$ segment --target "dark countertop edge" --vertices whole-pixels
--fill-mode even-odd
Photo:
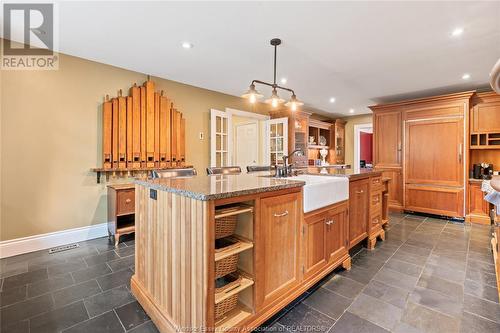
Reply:
[[[157,184],[142,180],[135,180],[134,183],[140,185],[153,189],[173,193],[193,199],[203,201],[209,201],[223,199],[240,196],[255,194],[266,192],[270,192],[287,189],[305,186],[305,182],[300,181],[296,181],[288,183],[259,188],[249,189],[229,192],[216,194],[203,194],[190,191],[164,186],[166,185]]]
[[[348,180],[354,180],[363,179],[375,176],[380,176],[382,175],[382,171],[378,171],[374,170],[374,171],[365,172],[361,173],[356,173],[348,175],[344,175],[350,179]],[[337,175],[340,176],[344,176],[342,175]]]

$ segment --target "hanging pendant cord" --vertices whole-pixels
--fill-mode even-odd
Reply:
[[[274,85],[276,85],[276,72],[277,56],[277,45],[274,45]]]

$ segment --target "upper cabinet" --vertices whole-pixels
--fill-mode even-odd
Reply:
[[[338,118],[332,126],[333,130],[331,132],[331,142],[329,154],[329,164],[345,164],[345,126],[346,122]]]
[[[283,110],[270,113],[272,119],[287,117],[288,119],[288,152],[289,154],[295,150],[301,150],[290,158],[290,162],[296,167],[307,167],[308,138],[309,120],[310,113],[296,111],[294,112],[287,110]]]
[[[500,96],[494,92],[485,92],[476,94],[472,101],[473,105],[470,112],[470,149],[500,149]]]
[[[373,121],[374,143],[374,166],[382,168],[387,167],[400,167],[402,162],[402,137],[401,133],[402,121],[401,110],[386,110],[378,107],[371,107],[374,112]]]

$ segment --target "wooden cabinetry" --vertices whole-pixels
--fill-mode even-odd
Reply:
[[[368,236],[369,203],[369,178],[349,182],[349,189],[349,247],[353,247]]]
[[[257,306],[262,307],[273,301],[287,290],[294,287],[298,284],[300,279],[299,257],[299,248],[302,204],[300,194],[296,193],[292,193],[275,197],[263,198],[260,203],[260,219],[258,237],[258,242],[259,246],[258,253],[257,276],[256,285],[258,285],[257,296]]]
[[[314,211],[305,215],[303,228],[304,238],[304,251],[303,263],[304,280],[312,276],[325,269],[326,266],[336,263],[348,253],[348,223],[347,216],[348,206],[347,201]]]
[[[345,120],[337,119],[332,126],[330,144],[329,154],[328,156],[330,164],[345,164]]]
[[[402,111],[394,108],[385,108],[382,106],[373,106],[372,109],[374,113],[373,118],[374,143],[373,144],[374,169],[383,172],[383,176],[391,179],[389,193],[389,207],[391,210],[400,211],[403,209],[403,189],[402,166]]]
[[[114,238],[115,247],[119,242],[120,236],[135,232],[135,189],[134,184],[116,184],[114,185],[108,185],[107,195],[108,213],[108,232],[109,236]]]
[[[466,164],[466,145],[464,134],[470,99],[474,92],[465,92],[370,107],[374,113],[374,168],[384,172],[384,177],[391,178],[389,194],[389,208],[399,210],[406,210],[455,217],[465,217],[464,202]]]
[[[293,112],[287,109],[287,110],[278,111],[272,113],[272,118],[277,118],[288,117],[288,154],[295,150],[299,149],[301,153],[294,154],[290,159],[290,163],[297,167],[306,167],[308,162],[307,154],[308,154],[309,119],[310,115],[309,113],[297,111]]]
[[[484,194],[481,189],[481,180],[474,180],[469,182],[468,197],[468,212],[466,217],[466,221],[468,222],[486,224],[490,224],[490,205],[484,198]]]

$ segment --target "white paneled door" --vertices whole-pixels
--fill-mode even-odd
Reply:
[[[211,167],[219,167],[230,166],[231,162],[232,144],[232,127],[231,114],[219,110],[211,109],[210,113],[211,121],[210,125],[211,134],[210,138],[211,150],[211,159],[210,163]]]

